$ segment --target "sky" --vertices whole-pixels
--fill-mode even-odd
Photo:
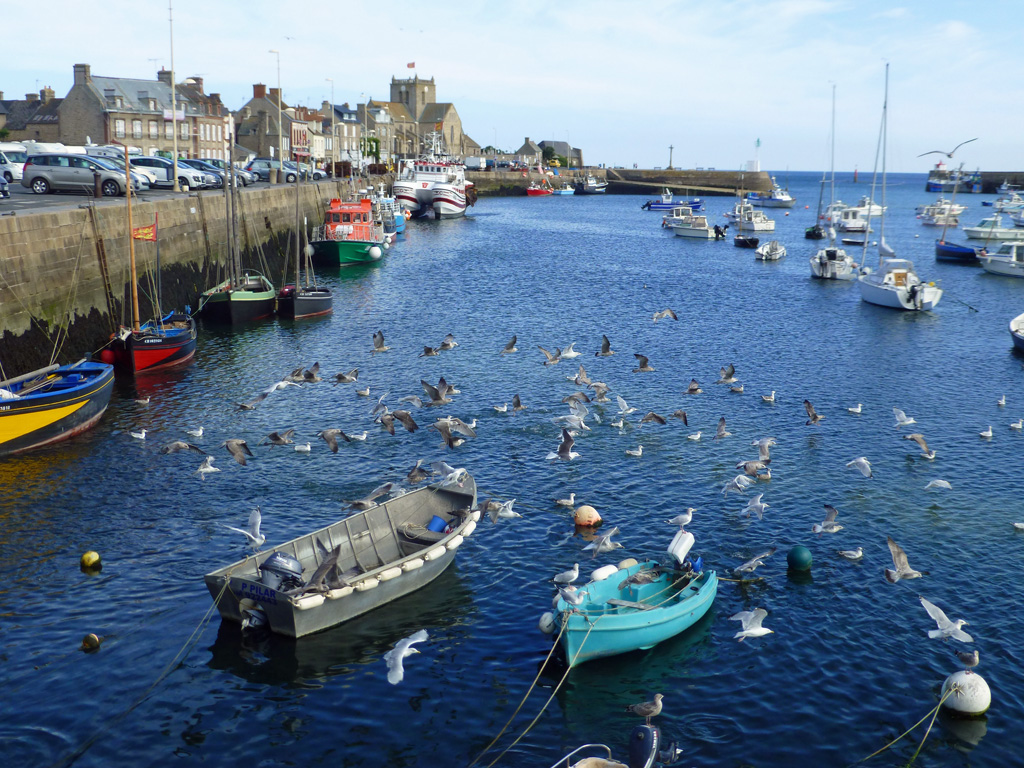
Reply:
[[[438,101],[454,103],[466,133],[479,143],[515,152],[526,139],[565,141],[582,148],[587,165],[657,167],[672,166],[738,169],[756,156],[765,170],[822,170],[828,167],[832,87],[836,89],[836,170],[869,172],[874,166],[883,101],[885,63],[890,64],[887,166],[893,172],[927,172],[940,157],[922,152],[945,150],[976,137],[945,162],[988,171],[1024,170],[1022,15],[1019,0],[917,0],[902,3],[877,0],[705,0],[701,2],[580,0],[506,2],[449,0],[437,6],[341,1],[302,4],[261,0],[173,0],[174,67],[179,81],[196,74],[235,111],[251,97],[253,83],[277,84],[277,57],[268,50],[280,51],[280,79],[286,103],[317,107],[334,92],[335,103],[389,99],[391,77],[434,77]],[[46,16],[62,23],[42,25],[45,46],[37,34],[19,34],[8,18],[0,74],[3,98],[21,98],[48,85],[63,97],[71,87],[74,63],[89,63],[95,75],[155,79],[159,67],[172,67],[168,0],[46,0]]]

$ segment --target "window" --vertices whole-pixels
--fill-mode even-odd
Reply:
[[[149,120],[149,139],[159,139],[159,127],[157,121],[153,120]]]
[[[187,121],[181,121],[180,126],[179,134],[180,138],[185,139],[189,138],[189,127]]]
[[[118,138],[124,138],[125,136],[126,125],[124,119],[115,119],[115,136]]]
[[[143,136],[143,124],[141,119],[136,119],[132,121],[132,134],[133,138],[137,139],[141,139]]]
[[[165,122],[165,140],[173,140],[173,123],[169,122]]]

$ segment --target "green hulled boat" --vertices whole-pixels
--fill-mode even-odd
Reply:
[[[275,310],[276,300],[276,289],[265,276],[260,273],[245,271],[238,281],[229,279],[204,292],[201,297],[198,314],[205,320],[231,324],[244,323],[272,316]]]
[[[388,246],[382,223],[374,219],[371,200],[367,199],[351,202],[344,202],[339,199],[332,199],[326,212],[324,225],[314,229],[310,242],[313,249],[313,261],[316,266],[342,266],[353,264],[373,262],[380,259]]]

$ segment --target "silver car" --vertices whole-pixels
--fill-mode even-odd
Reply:
[[[92,193],[95,187],[95,174],[99,175],[100,190],[104,196],[117,196],[124,195],[127,182],[125,173],[101,159],[78,154],[56,153],[29,155],[25,163],[21,184],[37,194],[44,194],[58,190],[71,190]],[[138,192],[138,184],[132,187]]]

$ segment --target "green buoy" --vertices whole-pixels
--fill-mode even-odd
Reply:
[[[801,545],[796,545],[790,549],[787,555],[787,562],[790,569],[801,571],[805,571],[810,570],[812,563],[812,556],[810,550]]]

